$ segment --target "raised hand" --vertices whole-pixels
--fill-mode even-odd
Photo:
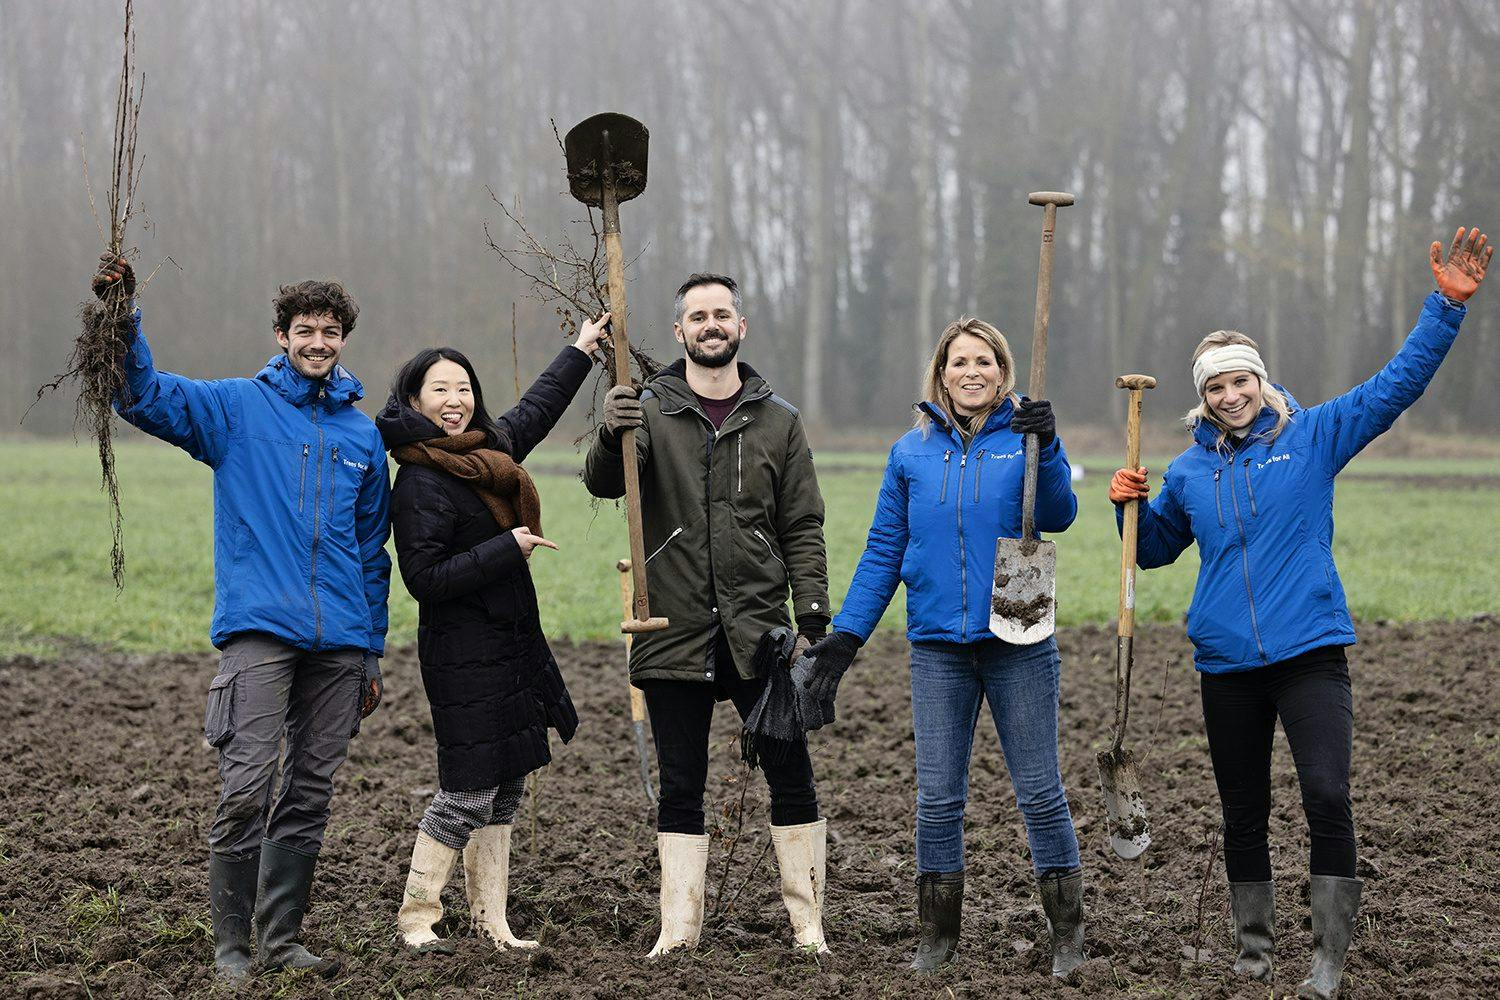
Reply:
[[[91,284],[95,295],[102,300],[113,287],[122,287],[126,298],[133,297],[136,286],[135,276],[130,265],[123,257],[107,253],[100,256],[99,268],[93,277]]]
[[[605,335],[607,327],[612,314],[607,310],[597,320],[585,321],[580,327],[579,334],[573,346],[596,359],[599,355],[599,342]]]
[[[1487,236],[1475,228],[1468,230],[1467,240],[1465,228],[1459,227],[1444,259],[1441,244],[1435,241],[1430,246],[1430,262],[1437,290],[1452,301],[1464,302],[1475,292],[1482,281],[1494,252],[1494,246],[1487,246]]]

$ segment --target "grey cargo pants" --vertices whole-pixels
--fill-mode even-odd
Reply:
[[[333,793],[333,774],[346,758],[350,739],[358,732],[364,685],[363,650],[343,649],[308,652],[261,633],[237,634],[223,648],[218,672],[209,688],[204,737],[219,750],[222,792],[208,841],[215,854],[235,860],[257,856],[263,838],[312,857],[319,853]],[[272,801],[278,746],[285,737],[280,788]]]

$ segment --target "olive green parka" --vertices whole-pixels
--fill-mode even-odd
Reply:
[[[709,662],[710,644],[720,623],[726,629],[735,668],[742,677],[752,677],[751,660],[761,635],[773,627],[791,625],[786,608],[788,589],[799,629],[819,631],[828,627],[829,615],[823,503],[800,414],[744,362],[737,363],[743,387],[739,402],[716,433],[685,378],[685,362],[681,360],[651,376],[641,394],[645,424],[636,434],[651,615],[669,618],[667,630],[635,635],[630,660],[631,682],[653,679],[712,681],[723,666]],[[610,500],[624,496],[623,462],[618,443],[601,431],[586,457],[583,481],[592,495]]]

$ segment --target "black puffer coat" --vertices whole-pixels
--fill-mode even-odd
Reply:
[[[401,465],[393,487],[391,511],[399,569],[407,590],[419,601],[418,653],[438,744],[439,785],[449,791],[486,789],[535,770],[550,761],[546,731],[550,725],[567,742],[577,729],[577,715],[541,628],[536,594],[527,563],[510,531],[502,531],[478,496],[458,478],[424,466]],[[565,348],[512,410],[499,417],[500,448],[519,462],[544,439],[568,406],[592,367],[587,355],[572,346]],[[376,421],[388,449],[444,433],[404,402],[392,398]]]

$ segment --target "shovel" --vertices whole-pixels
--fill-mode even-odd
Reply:
[[[1025,466],[1022,507],[1022,535],[1020,539],[997,538],[989,630],[1000,638],[1015,645],[1031,645],[1045,640],[1055,632],[1055,597],[1056,553],[1054,543],[1036,538],[1034,515],[1040,444],[1035,434],[1025,435]],[[1028,203],[1044,207],[1044,214],[1035,309],[1029,392],[1032,399],[1044,399],[1047,338],[1049,321],[1053,239],[1057,207],[1074,205],[1074,195],[1063,192],[1032,192]]]
[[[638,758],[641,783],[647,799],[654,808],[659,800],[651,784],[645,729],[646,725],[646,710],[643,691],[629,683],[628,672],[633,635],[627,631],[624,640],[625,644],[630,712]],[[617,561],[617,569],[620,574],[620,587],[624,614],[628,617],[631,612],[631,582],[630,577],[632,562],[628,558]]]
[[[1133,624],[1135,601],[1135,576],[1139,500],[1130,500],[1123,507],[1121,576],[1117,641],[1114,729],[1112,747],[1097,754],[1101,788],[1108,816],[1110,846],[1121,859],[1132,860],[1140,856],[1151,843],[1148,818],[1133,754],[1123,744],[1128,717],[1131,676],[1133,668]],[[1138,469],[1140,456],[1140,428],[1143,390],[1156,387],[1156,380],[1152,376],[1131,374],[1117,377],[1116,386],[1130,391],[1127,415],[1127,468]]]
[[[605,243],[615,386],[630,385],[627,315],[618,205],[639,195],[646,186],[648,131],[640,122],[622,114],[604,113],[590,117],[572,128],[563,140],[571,194],[580,202],[601,209]],[[634,430],[626,430],[621,439],[634,589],[633,602],[620,626],[626,634],[660,631],[668,627],[668,618],[650,616],[645,563],[640,492]]]

